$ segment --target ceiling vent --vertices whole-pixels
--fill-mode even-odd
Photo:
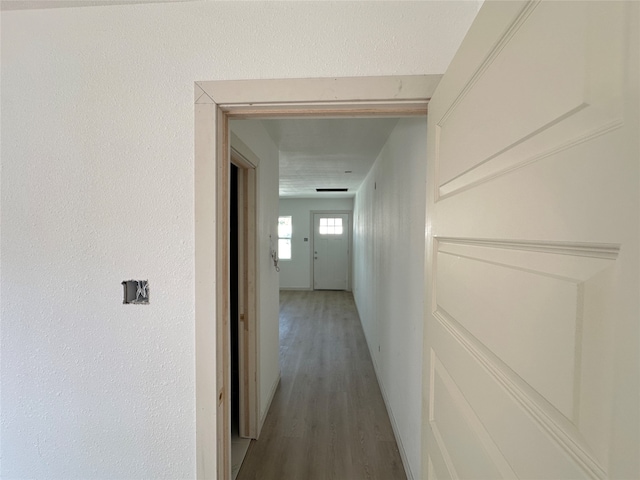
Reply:
[[[348,188],[316,188],[316,191],[319,192],[344,192],[348,191]]]

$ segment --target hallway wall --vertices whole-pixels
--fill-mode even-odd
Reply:
[[[270,254],[270,236],[277,237],[279,171],[278,167],[279,153],[277,148],[259,120],[231,120],[230,129],[260,160],[257,170],[257,197],[256,201],[257,229],[257,264],[259,271],[258,291],[259,315],[259,347],[260,419],[264,418],[280,375],[279,360],[279,301],[278,274],[273,265]]]
[[[2,422],[0,426],[2,478],[195,478],[196,466],[195,424],[194,201],[194,81],[276,78],[428,74],[443,73],[476,14],[478,2],[226,2],[208,1],[1,12],[1,184],[1,360]],[[123,305],[121,280],[149,279],[150,305]]]
[[[400,119],[363,184],[357,193],[354,206],[354,266],[353,291],[365,334],[388,409],[409,478],[419,478],[421,471],[421,446],[422,344],[424,309],[424,267],[426,180],[426,117]]]
[[[292,259],[288,261],[283,259],[280,263],[280,289],[312,289],[311,282],[311,247],[313,232],[313,227],[311,223],[311,211],[330,210],[338,210],[353,211],[354,198],[328,198],[324,199],[312,198],[281,198],[279,202],[280,215],[291,215],[293,228],[292,239]],[[304,242],[305,236],[309,241]]]

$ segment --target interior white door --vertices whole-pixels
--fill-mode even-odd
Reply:
[[[428,136],[427,277],[428,281],[425,344],[423,477],[485,479],[508,478],[551,479],[595,478],[640,479],[639,358],[639,235],[638,58],[639,2],[513,2],[486,2],[430,102]]]
[[[348,286],[349,260],[349,215],[345,213],[314,213],[313,273],[314,279],[314,290],[347,290]]]

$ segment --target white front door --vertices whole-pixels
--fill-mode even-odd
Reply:
[[[313,273],[315,290],[348,290],[349,261],[349,215],[345,213],[314,213]]]
[[[640,479],[639,356],[640,287],[639,276],[639,129],[638,28],[640,4],[636,2],[513,2],[486,2],[430,102],[428,138],[427,271],[428,286],[425,336],[423,477],[483,479],[512,478],[546,479],[603,478]]]

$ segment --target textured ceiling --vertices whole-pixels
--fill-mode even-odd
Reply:
[[[122,5],[135,4],[158,3],[187,2],[185,1],[203,1],[201,0],[0,0],[0,7],[1,11],[18,10],[44,9],[49,8],[65,8],[80,7],[101,6]]]
[[[397,118],[373,118],[341,119],[278,119],[263,121],[265,128],[280,151],[280,197],[338,197],[353,196],[367,175],[390,134],[397,122]],[[348,188],[348,192],[334,193],[317,193],[315,188]]]
[[[45,9],[48,8],[66,8],[77,7],[98,6],[119,5],[134,4],[157,3],[187,2],[194,1],[215,1],[213,0],[0,0],[0,10],[4,11],[13,10]],[[475,0],[477,5],[478,10],[484,1],[484,0]],[[420,0],[425,2],[432,0]],[[224,0],[214,0],[217,1],[226,1]]]

